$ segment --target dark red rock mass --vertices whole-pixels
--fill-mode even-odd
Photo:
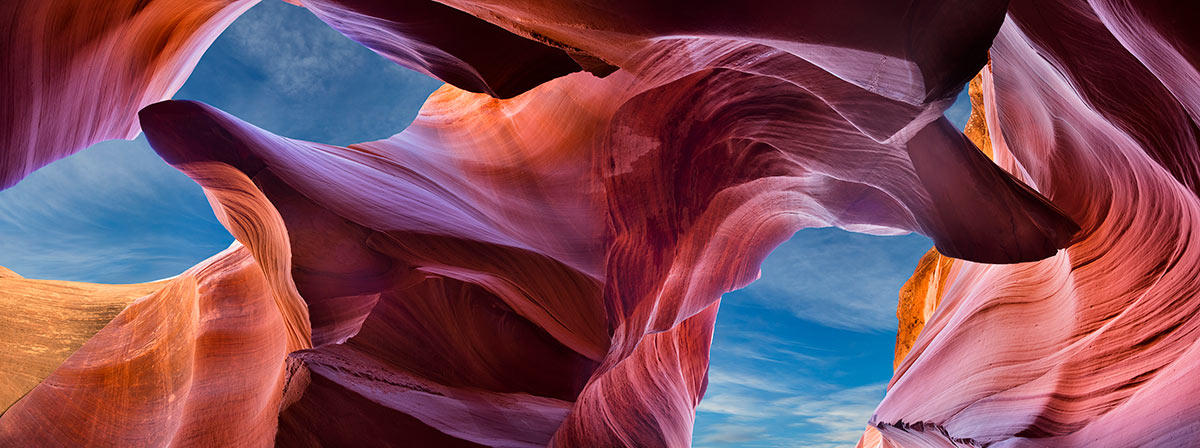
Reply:
[[[131,289],[76,287],[80,297],[130,304],[80,347],[36,385],[27,376],[10,386],[28,392],[0,417],[0,446],[40,446],[686,446],[707,381],[709,346],[721,294],[752,282],[765,255],[800,228],[829,226],[881,235],[917,232],[933,238],[938,254],[909,292],[940,282],[899,344],[908,350],[862,444],[883,446],[1158,445],[1200,443],[1200,404],[1174,398],[1195,391],[1197,263],[1188,246],[1200,207],[1196,192],[1197,39],[1187,24],[1200,8],[1095,0],[1092,4],[856,0],[844,2],[488,1],[301,0],[322,20],[385,57],[449,83],[431,96],[413,125],[389,139],[341,147],[280,137],[199,102],[163,101],[140,109],[140,127],[159,156],[203,186],[219,219],[239,242],[130,303]],[[16,93],[5,114],[5,187],[39,166],[106,136],[129,136],[131,111],[170,92],[142,79],[184,79],[188,63],[159,64],[138,40],[119,40],[111,50],[75,45],[68,56],[22,43],[94,28],[64,12],[72,2],[19,1],[0,10],[11,37],[2,55],[57,64],[89,57],[78,66],[125,81],[98,88],[94,78],[6,68],[4,89],[53,81],[57,87]],[[204,43],[245,6],[151,2],[134,5],[212,21],[203,26],[167,26],[156,43],[191,42],[179,60],[194,61]],[[986,155],[941,114],[980,69]],[[104,109],[84,114],[38,106],[53,103]],[[4,362],[56,359],[23,352]],[[69,127],[83,137],[66,139],[51,126]],[[0,305],[24,296],[0,291]]]
[[[401,65],[442,80],[467,91],[484,93],[501,98],[510,98],[549,80],[581,69],[580,65],[562,49],[519,35],[467,13],[431,0],[303,0],[302,4],[335,29]]]

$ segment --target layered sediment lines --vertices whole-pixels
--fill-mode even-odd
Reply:
[[[132,139],[140,131],[135,114],[144,106],[169,98],[181,87],[206,48],[239,15],[259,0],[19,0],[0,3],[0,28],[6,37],[0,40],[0,109],[0,190],[10,187],[34,170],[105,139]]]
[[[695,409],[706,389],[709,345],[721,294],[752,282],[765,255],[800,228],[830,226],[876,234],[921,232],[938,246],[909,288],[910,347],[864,441],[881,444],[983,444],[1014,441],[1076,444],[1113,437],[1117,445],[1151,444],[1196,435],[1187,423],[1124,432],[1122,421],[1192,417],[1188,402],[1156,403],[1168,394],[1188,392],[1195,271],[1186,243],[1197,209],[1187,136],[1161,134],[1193,122],[1189,80],[1172,63],[1195,55],[1147,12],[1131,20],[1130,5],[1097,2],[1098,12],[1068,4],[1045,16],[1017,2],[1002,32],[1006,2],[853,1],[833,6],[782,1],[730,6],[699,5],[684,15],[673,2],[406,1],[304,0],[319,18],[382,55],[450,83],[432,95],[411,127],[391,138],[342,147],[279,137],[202,103],[169,100],[140,109],[139,122],[158,155],[203,186],[218,217],[239,243],[136,299],[0,417],[0,442],[48,445],[363,445],[384,441],[417,446],[680,446],[690,443]],[[962,86],[984,66],[991,45],[993,66],[979,81],[989,136],[979,148],[940,115]],[[1143,98],[1087,81],[1096,73],[1117,73],[1140,82],[1162,81]],[[1073,31],[1111,31],[1102,62],[1080,57]],[[211,38],[202,31],[174,28],[198,43]],[[141,73],[187,74],[135,63]],[[75,120],[88,133],[108,126]],[[35,154],[10,144],[8,154]],[[1153,59],[1168,49],[1179,58]]]
[[[961,256],[990,261],[1024,261],[1048,255],[1069,239],[1076,227],[1039,196],[997,168],[939,114],[949,99],[913,104],[877,95],[791,53],[730,38],[663,38],[642,50],[642,64],[599,78],[587,73],[568,74],[506,101],[446,86],[433,95],[412,127],[389,139],[344,148],[277,137],[201,103],[163,102],[141,111],[142,123],[152,147],[186,174],[203,165],[250,178],[269,203],[245,213],[251,230],[258,217],[280,214],[292,243],[292,278],[311,315],[313,348],[292,354],[309,379],[294,403],[280,413],[280,443],[354,444],[374,435],[420,434],[422,443],[502,446],[587,445],[676,446],[689,443],[694,410],[706,386],[708,344],[720,294],[753,281],[767,252],[801,227],[833,225],[882,234],[921,230]],[[400,426],[336,425],[336,416],[402,421]],[[954,188],[933,172],[939,162],[964,172]],[[954,203],[966,200],[977,206],[971,216],[955,212]],[[254,247],[256,236],[238,236]],[[875,107],[891,114],[868,114]]]
[[[62,281],[26,279],[0,266],[0,365],[0,370],[5,373],[0,380],[0,409],[6,409],[36,386],[133,301],[160,288],[163,282],[127,285],[107,285]]]
[[[1200,403],[1188,399],[1200,390],[1197,378],[1200,275],[1196,239],[1200,206],[1195,187],[1197,102],[1196,40],[1164,19],[1164,5],[1101,1],[1090,4],[1014,2],[991,51],[992,64],[982,74],[982,110],[996,162],[1048,196],[1083,227],[1075,243],[1048,260],[1011,265],[991,265],[955,260],[941,286],[940,303],[899,365],[888,392],[871,422],[883,437],[864,436],[862,446],[1189,446],[1200,442]],[[1183,7],[1174,12],[1176,19],[1197,17],[1197,8]],[[920,267],[911,282],[932,285]]]
[[[0,417],[0,446],[266,446],[273,441],[286,377],[287,333],[282,317],[270,297],[269,282],[249,251],[236,242],[230,249],[157,286],[153,291],[136,299]],[[109,286],[81,292],[73,301],[101,300],[126,286]]]
[[[898,367],[911,349],[916,339],[937,308],[944,294],[947,279],[951,277],[951,268],[955,266],[955,259],[943,256],[935,248],[929,250],[920,260],[913,274],[900,290],[897,309],[898,329],[894,363],[894,368]]]

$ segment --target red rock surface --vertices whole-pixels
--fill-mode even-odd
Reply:
[[[1054,200],[1084,227],[1074,244],[1045,261],[1012,265],[989,265],[956,260],[942,288],[940,304],[897,369],[887,396],[872,419],[882,437],[865,435],[861,446],[1190,446],[1200,442],[1199,403],[1187,398],[1197,393],[1197,277],[1199,270],[1193,243],[1200,208],[1195,189],[1196,102],[1195,35],[1175,28],[1174,21],[1200,18],[1199,8],[1175,8],[1167,21],[1165,4],[1102,1],[1091,4],[1013,2],[1009,18],[991,50],[992,64],[983,73],[983,104],[995,160]]]
[[[287,352],[286,329],[261,267],[245,248],[235,246],[171,280],[156,291],[133,302],[0,417],[0,446],[268,446],[274,437],[285,378]]]
[[[0,152],[0,190],[10,187],[34,170],[103,140],[135,137],[140,130],[136,118],[137,111],[147,105],[169,98],[181,87],[206,48],[239,15],[259,0],[15,0],[0,2],[0,28],[6,37],[0,40]]]
[[[647,50],[649,65],[599,79],[587,74],[569,75],[505,102],[447,87],[434,94],[412,127],[391,139],[343,148],[278,138],[199,103],[167,101],[141,113],[151,144],[169,162],[188,172],[197,164],[228,166],[250,177],[283,218],[293,242],[294,280],[312,315],[314,349],[291,355],[308,368],[321,401],[305,394],[282,414],[280,440],[342,443],[364,436],[361,429],[321,423],[365,399],[405,416],[414,432],[446,435],[468,442],[503,446],[600,444],[677,445],[689,442],[694,409],[703,392],[712,319],[719,294],[750,282],[767,251],[803,226],[834,225],[881,233],[921,230],[982,260],[1013,261],[1041,256],[1069,237],[1073,225],[999,170],[943,121],[909,132],[897,117],[855,119],[879,132],[905,133],[921,143],[920,150],[894,134],[876,142],[837,112],[863,100],[918,121],[937,106],[915,106],[874,95],[796,57],[734,40],[666,40]],[[978,175],[962,181],[979,188],[953,190],[979,204],[975,217],[1024,209],[1022,219],[970,224],[949,211],[948,185],[914,167],[913,153],[924,163],[939,155]],[[994,224],[1005,226],[984,236],[979,230]],[[838,135],[840,146],[815,137]],[[1031,242],[1018,240],[1021,234],[1042,234]]]
[[[26,279],[0,266],[0,371],[5,372],[0,379],[0,409],[7,409],[42,381],[132,302],[160,288],[163,282],[127,285],[107,285],[62,281]]]
[[[666,1],[466,2],[300,1],[333,27],[393,60],[450,82],[431,97],[412,126],[389,139],[342,147],[279,137],[201,103],[167,100],[141,109],[139,122],[159,155],[203,186],[220,220],[240,242],[134,302],[0,417],[0,445],[161,445],[680,446],[690,443],[695,409],[706,389],[709,344],[721,294],[752,282],[765,255],[799,228],[825,226],[878,234],[922,232],[953,262],[935,312],[925,317],[863,444],[896,445],[1021,443],[1084,446],[1099,439],[1121,446],[1200,440],[1194,403],[1170,398],[1193,392],[1196,267],[1188,243],[1198,207],[1195,191],[1195,41],[1186,27],[1161,19],[1171,8],[1097,0],[1093,5],[1012,3],[1004,30],[1005,2],[705,3],[684,8]],[[38,164],[4,163],[10,181],[127,123],[126,109],[114,108],[93,120],[46,112],[88,136],[34,145],[52,132],[13,121],[4,155]],[[940,114],[985,63],[990,45],[994,71],[984,70],[982,85],[992,160]],[[196,14],[206,26],[175,26],[185,61],[245,4],[160,5],[173,18]],[[83,105],[110,104],[109,93],[135,108],[171,89],[116,82],[106,90],[66,77]],[[22,21],[63,5],[18,2],[3,28],[36,41],[52,22]],[[180,81],[189,66],[132,62],[120,69]],[[62,93],[35,92],[13,104],[37,104]],[[99,73],[125,73],[102,63],[83,62]],[[6,75],[41,80],[36,71],[8,70]]]

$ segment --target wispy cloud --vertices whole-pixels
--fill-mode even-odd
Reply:
[[[859,438],[876,405],[884,396],[887,374],[884,368],[871,384],[859,385],[838,381],[834,371],[857,362],[834,353],[814,357],[814,361],[788,360],[781,365],[773,360],[762,361],[756,356],[745,357],[745,353],[769,352],[774,336],[763,333],[762,337],[724,336],[718,331],[713,361],[710,368],[708,393],[698,408],[695,441],[698,446],[723,447],[826,447],[851,445]],[[877,371],[866,366],[858,366],[865,371]],[[887,344],[890,338],[883,337],[880,343]],[[743,329],[742,333],[754,333],[753,329]]]
[[[861,436],[868,420],[886,392],[886,382],[844,389],[822,396],[796,396],[778,400],[773,404],[790,409],[791,414],[804,421],[822,428],[810,442],[817,446],[821,444],[837,444],[843,446],[848,442],[852,443]]]
[[[308,20],[296,19],[309,14],[308,10],[270,0],[238,19],[238,25],[231,27],[221,36],[229,45],[230,57],[253,64],[251,68],[276,88],[276,92],[285,95],[326,95],[338,89],[338,84],[369,63],[369,59],[362,57],[361,49],[343,42],[346,38],[335,31]]]
[[[399,66],[337,32],[305,9],[274,0],[268,0],[250,9],[232,24],[213,44],[176,98],[200,100],[265,129],[289,137],[342,145],[385,138],[399,132],[411,122],[423,102],[442,82]]]
[[[820,448],[852,446],[862,434],[874,410],[885,394],[885,385],[891,374],[891,354],[895,338],[896,293],[930,243],[921,236],[879,237],[853,234],[835,229],[804,230],[765,260],[762,279],[747,288],[724,295],[713,340],[707,394],[698,408],[693,442],[699,447],[809,447]]]
[[[712,414],[702,421],[716,420],[720,423],[697,426],[697,443],[706,444],[730,443],[722,446],[741,446],[753,442],[754,446],[771,447],[792,447],[796,446],[827,447],[852,445],[861,435],[876,406],[884,395],[886,383],[844,388],[809,378],[808,388],[785,392],[773,387],[761,387],[757,379],[748,382],[722,381],[710,385],[710,390],[716,392],[704,399],[698,409],[699,415]],[[747,387],[729,387],[733,383]],[[717,376],[727,375],[718,371]]]
[[[862,331],[889,331],[896,327],[895,309],[899,289],[911,274],[917,260],[933,244],[927,238],[917,235],[886,237],[865,235],[829,229],[810,229],[801,231],[774,251],[763,264],[761,279],[750,285],[729,300],[749,299],[766,306],[789,311],[801,318],[834,328]]]
[[[711,432],[698,441],[701,443],[715,443],[734,444],[745,443],[759,440],[762,435],[769,429],[765,426],[760,426],[733,424],[720,424],[710,427]]]
[[[101,143],[35,172],[12,188],[0,192],[0,263],[27,277],[114,283],[127,283],[154,280],[174,275],[228,246],[233,239],[216,220],[199,186],[182,174],[168,166],[153,153],[143,138],[132,141],[111,141]]]
[[[779,409],[771,409],[770,402],[757,396],[744,393],[718,393],[706,396],[697,409],[698,412],[706,412],[748,419],[758,419],[776,417],[780,415]]]

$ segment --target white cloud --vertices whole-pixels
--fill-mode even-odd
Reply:
[[[762,426],[758,426],[735,424],[721,424],[711,426],[712,432],[702,438],[699,443],[731,443],[736,444],[749,442],[761,439],[762,435],[767,432],[768,427]]]
[[[755,305],[731,305],[724,298],[714,337],[706,396],[698,408],[694,437],[697,446],[750,448],[851,446],[859,439],[878,403],[882,400],[891,368],[889,353],[894,340],[894,333],[860,333],[822,327],[803,322],[794,315]],[[735,438],[745,441],[730,442]],[[752,440],[749,435],[758,432]]]
[[[723,422],[697,428],[697,441],[704,444],[731,443],[733,447],[754,440],[757,446],[808,446],[812,447],[845,446],[854,444],[862,434],[876,406],[884,395],[885,383],[841,389],[824,384],[825,391],[810,390],[775,398],[747,392],[719,393],[704,399],[697,411],[723,416]]]
[[[709,381],[710,387],[716,386],[727,387],[735,386],[767,392],[783,393],[785,394],[794,392],[794,388],[790,385],[790,381],[784,380],[777,378],[768,378],[754,374],[742,373],[736,373],[721,369],[712,369],[709,374]]]
[[[878,403],[882,400],[886,390],[886,382],[840,390],[823,396],[797,396],[780,399],[772,404],[789,409],[791,414],[824,429],[813,442],[841,443],[852,442],[859,438]]]
[[[410,123],[429,94],[443,83],[427,76],[401,67],[344,36],[314,16],[310,11],[275,0],[260,3],[241,16],[214,42],[176,98],[203,101],[257,126],[288,137],[341,145],[386,138],[399,132]]]
[[[701,412],[707,412],[745,418],[762,418],[780,416],[779,409],[773,407],[771,402],[762,399],[745,393],[723,393],[705,396],[696,411]]]
[[[837,231],[811,229],[802,231],[771,253],[763,264],[761,278],[746,288],[727,296],[729,300],[749,299],[764,306],[791,311],[797,317],[834,328],[868,332],[893,330],[896,326],[895,313],[899,290],[931,243],[928,239],[918,235],[883,237]]]
[[[13,187],[0,193],[0,263],[26,277],[119,283],[152,280],[176,274],[226,247],[232,239],[216,220],[199,187],[185,176],[167,165],[153,153],[143,138],[132,141],[110,141],[101,143],[36,171]]]
[[[264,2],[248,11],[229,28],[223,37],[232,43],[238,58],[253,62],[270,81],[271,87],[286,95],[327,95],[351,74],[366,64],[356,43],[348,45],[347,38],[327,27],[317,26],[297,26],[303,23],[296,16],[312,14],[308,10],[279,2],[273,3]]]

